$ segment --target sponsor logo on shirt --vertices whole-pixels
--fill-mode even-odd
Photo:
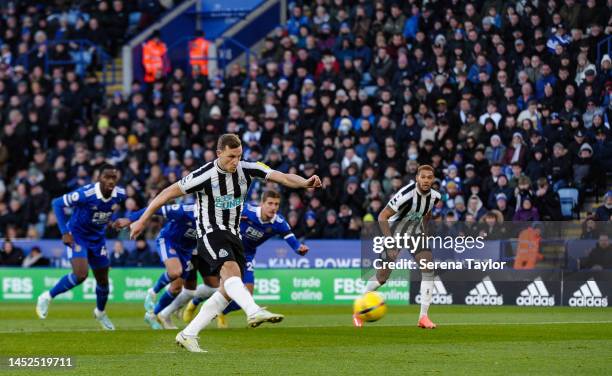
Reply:
[[[223,195],[225,196],[220,196],[215,198],[215,207],[226,210],[224,209],[231,209],[240,206],[242,203],[242,198],[240,197],[236,198],[235,199],[233,195]]]

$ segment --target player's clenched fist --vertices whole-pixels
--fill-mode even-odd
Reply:
[[[302,243],[296,252],[302,256],[303,256],[309,251],[309,247],[307,245],[303,244]]]
[[[318,188],[322,186],[320,178],[316,175],[313,175],[313,176],[306,180],[305,187],[306,188]]]

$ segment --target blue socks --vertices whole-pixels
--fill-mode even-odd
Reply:
[[[223,312],[224,315],[226,315],[231,312],[236,311],[241,309],[239,305],[234,301],[230,301],[232,302],[227,306]]]
[[[198,297],[195,298],[193,298],[192,303],[196,306],[197,306],[203,302],[205,300]]]
[[[163,288],[171,282],[171,280],[168,275],[165,271],[159,278],[153,288],[153,289],[156,294],[160,292]]]
[[[62,277],[50,291],[50,295],[52,298],[73,288],[83,282],[79,282],[77,276],[72,273],[66,275]]]
[[[73,272],[62,277],[56,284],[49,292],[52,298],[73,288],[81,284],[83,282],[78,280],[77,276]],[[97,285],[95,290],[96,294],[96,305],[99,311],[104,311],[108,300],[108,296],[110,291],[108,285],[105,286],[101,285]]]
[[[96,301],[97,309],[100,311],[104,311],[108,299],[109,291],[109,287],[107,286],[97,285],[96,288]]]
[[[168,289],[162,296],[157,303],[154,309],[154,314],[157,314],[156,315],[160,312],[167,306],[175,299],[176,295],[172,294]]]

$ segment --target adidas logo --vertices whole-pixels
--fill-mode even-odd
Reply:
[[[524,289],[516,299],[516,304],[520,306],[555,306],[555,301],[554,296],[550,295],[545,285],[540,277],[538,277]]]
[[[228,251],[224,249],[220,249],[219,253],[219,257],[222,258],[227,257],[229,255]]]
[[[435,276],[433,282],[434,284],[432,298],[432,304],[453,304],[452,294],[448,294],[448,293],[442,281],[439,276]],[[421,294],[415,295],[415,301],[418,305],[422,302]]]
[[[576,291],[573,293],[573,297],[569,298],[569,305],[572,307],[608,307],[608,301],[607,296],[604,298],[597,284],[593,279],[589,279]]]
[[[485,276],[482,281],[477,284],[469,293],[469,295],[465,297],[465,303],[469,305],[503,305],[503,295],[498,295],[498,294],[489,276]]]

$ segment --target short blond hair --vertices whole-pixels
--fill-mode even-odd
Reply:
[[[227,147],[231,148],[229,149],[234,149],[239,147],[242,146],[240,138],[237,135],[233,134],[223,134],[223,135],[219,137],[217,145],[217,150],[223,151]]]

